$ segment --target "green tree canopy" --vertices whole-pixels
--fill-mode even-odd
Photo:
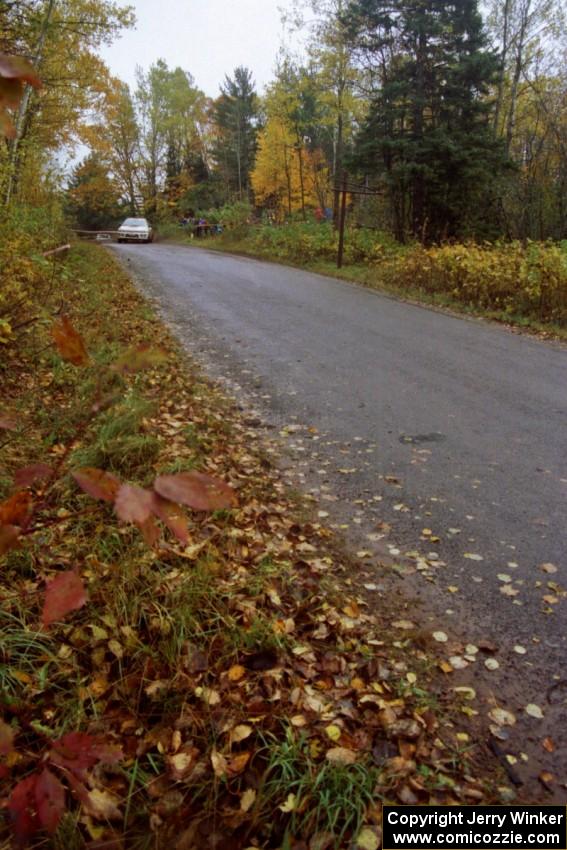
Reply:
[[[368,114],[358,138],[355,163],[362,169],[381,176],[389,191],[396,235],[402,239],[407,231],[427,241],[479,233],[488,218],[491,187],[507,165],[502,145],[494,137],[491,125],[492,104],[487,96],[498,71],[498,59],[487,48],[483,27],[476,0],[394,0],[353,0],[349,12],[353,42],[361,57],[373,66],[376,84]]]

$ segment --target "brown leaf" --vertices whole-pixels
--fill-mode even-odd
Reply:
[[[143,524],[149,519],[152,513],[153,503],[152,493],[136,485],[122,484],[118,490],[115,501],[115,508],[117,516],[122,520],[126,522],[132,522],[138,524]]]
[[[58,777],[45,767],[39,776],[35,788],[35,795],[38,815],[42,826],[49,834],[54,834],[56,831],[61,818],[65,810],[65,791]]]
[[[226,509],[236,504],[236,496],[233,489],[224,482],[206,474],[194,471],[175,474],[158,476],[154,484],[154,488],[158,494],[171,501],[186,505],[198,511],[204,511]]]
[[[26,488],[32,486],[35,482],[49,477],[53,471],[51,467],[46,464],[40,463],[32,464],[17,470],[14,477],[15,486],[19,488]]]
[[[167,757],[167,761],[169,768],[169,774],[174,781],[181,781],[188,777],[192,772],[197,762],[200,755],[199,750],[190,746],[187,750],[183,750],[173,755]]]
[[[325,757],[329,761],[334,764],[351,764],[355,762],[357,757],[355,752],[345,747],[336,747],[328,750]]]
[[[73,327],[67,316],[63,316],[52,326],[52,336],[59,353],[64,360],[71,363],[76,366],[84,366],[88,365],[89,359],[82,337]]]
[[[114,502],[121,484],[118,478],[111,473],[95,468],[85,467],[71,472],[72,477],[81,489],[93,498],[109,502]]]
[[[185,545],[189,542],[188,520],[181,507],[177,504],[154,493],[152,510],[157,518],[162,521],[169,530],[179,541]]]
[[[26,82],[37,88],[41,87],[41,81],[35,70],[28,60],[20,56],[15,56],[4,54],[0,54],[0,77]]]
[[[142,523],[135,523],[141,532],[145,542],[148,546],[153,547],[160,538],[160,531],[153,516],[151,516]]]
[[[145,343],[129,349],[115,362],[112,368],[116,371],[122,374],[134,373],[157,366],[167,361],[168,355],[163,349],[150,346],[149,344]]]
[[[0,429],[13,431],[17,431],[18,425],[17,420],[13,416],[6,414],[2,414],[0,417]]]
[[[0,719],[0,756],[6,756],[13,750],[14,732],[11,726],[6,723],[1,717]]]
[[[18,545],[18,539],[21,532],[21,529],[15,526],[9,525],[0,525],[0,557]]]
[[[556,778],[551,772],[547,771],[542,771],[538,776],[538,778],[543,785],[549,790],[551,790]]]
[[[103,737],[90,735],[82,732],[72,732],[66,734],[52,744],[52,748],[49,753],[49,758],[52,763],[70,772],[79,778],[84,778],[86,770],[101,762],[105,764],[115,764],[124,757],[120,748],[107,742]]]
[[[0,525],[22,525],[28,517],[32,501],[30,493],[19,491],[1,503],[0,504]]]
[[[48,627],[51,623],[61,620],[69,613],[82,607],[87,601],[87,594],[82,581],[76,572],[70,571],[58,575],[47,586],[42,617],[42,624]]]
[[[122,820],[123,816],[117,804],[120,801],[112,795],[106,790],[94,789],[89,791],[82,801],[84,812],[95,819],[107,821],[112,820]]]
[[[251,752],[242,752],[230,758],[228,765],[228,772],[230,776],[235,776],[241,773],[247,765],[251,757]]]

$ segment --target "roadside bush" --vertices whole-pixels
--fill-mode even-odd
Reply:
[[[0,237],[0,346],[11,345],[16,339],[19,331],[27,326],[36,308],[44,303],[47,290],[53,285],[52,262],[43,258],[42,253],[62,242],[66,234],[62,211],[59,204],[38,208],[12,207],[4,220]]]
[[[330,259],[336,255],[337,241],[331,225],[325,224],[292,222],[279,226],[273,226],[265,225],[255,230],[252,239],[252,245],[255,250],[276,258],[296,262],[310,262],[320,259]]]
[[[430,295],[441,294],[455,299],[468,306],[523,316],[546,322],[567,323],[567,256],[560,246],[550,243],[513,243],[492,245],[460,244],[427,248],[418,245],[403,253],[389,255],[379,266],[379,279],[403,289],[419,289]]]
[[[255,252],[278,259],[299,262],[336,261],[338,249],[338,233],[330,223],[304,222],[291,222],[278,226],[263,225],[255,230],[251,238],[251,247]],[[344,255],[344,263],[368,262],[376,260],[399,248],[388,236],[370,229],[356,228],[348,230],[345,236]]]
[[[226,205],[218,209],[209,210],[203,213],[198,213],[197,217],[204,217],[210,224],[222,224],[229,230],[231,235],[236,238],[243,238],[248,234],[250,226],[250,221],[252,214],[252,206],[247,202],[234,202],[236,203]]]

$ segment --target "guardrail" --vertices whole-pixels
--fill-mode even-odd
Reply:
[[[70,249],[71,245],[67,243],[67,244],[58,247],[45,252],[41,255],[45,258],[53,257],[54,258],[65,255]]]
[[[120,233],[116,230],[98,230],[94,231],[86,230],[72,230],[73,233],[79,236],[91,237],[95,239],[108,237],[109,238],[116,237],[117,239]]]

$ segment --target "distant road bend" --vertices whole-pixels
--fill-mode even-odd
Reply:
[[[155,297],[178,334],[214,373],[227,375],[247,392],[268,422],[278,425],[295,422],[318,430],[317,442],[305,430],[297,443],[305,481],[337,494],[340,500],[324,504],[335,522],[350,525],[371,550],[370,535],[381,520],[392,526],[386,545],[436,554],[447,564],[438,575],[432,617],[476,640],[487,635],[502,647],[502,667],[508,666],[518,684],[506,683],[510,692],[543,694],[566,675],[567,599],[560,595],[567,582],[567,350],[559,344],[537,340],[479,321],[464,319],[395,300],[341,281],[281,266],[183,246],[159,244],[112,247],[138,278],[145,292]],[[555,727],[567,729],[567,686],[564,699],[555,699],[547,712]],[[524,645],[529,651],[522,657],[511,652],[514,645]],[[556,573],[542,571],[541,564],[557,566]],[[558,582],[559,592],[548,588],[548,581]],[[559,599],[546,604],[543,595]]]

